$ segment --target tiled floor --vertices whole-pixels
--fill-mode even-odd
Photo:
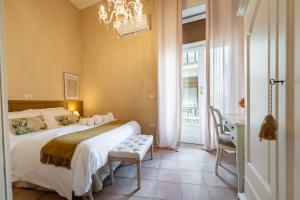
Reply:
[[[237,181],[235,165],[235,154],[225,152],[222,159],[222,167],[219,168],[219,176],[214,174],[214,165],[215,157],[214,153],[209,153],[203,150],[197,145],[182,144],[180,152],[169,150],[156,148],[154,152],[154,160],[150,160],[142,162],[142,186],[140,190],[136,191],[136,182],[135,177],[136,170],[134,165],[125,164],[116,170],[115,175],[115,184],[110,186],[110,178],[106,179],[105,183],[106,185],[103,191],[99,193],[94,193],[95,200],[145,200],[154,199],[177,200],[232,200],[236,199],[236,193]],[[14,200],[50,200],[63,199],[55,193],[44,192],[14,188]]]

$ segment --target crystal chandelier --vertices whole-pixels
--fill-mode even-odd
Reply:
[[[100,22],[102,22],[107,25],[113,21],[114,18],[113,26],[115,30],[117,30],[122,27],[127,25],[126,24],[129,22],[137,26],[142,23],[143,15],[143,4],[139,1],[141,0],[134,0],[127,2],[127,0],[107,0],[108,4],[108,12],[106,11],[105,6],[101,5],[98,13]],[[109,11],[110,13],[111,9],[110,18],[108,13]]]

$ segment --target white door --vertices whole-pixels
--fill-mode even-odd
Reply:
[[[183,53],[182,76],[183,89],[182,94],[182,121],[181,138],[181,142],[200,144],[204,144],[204,130],[205,126],[203,117],[205,117],[205,103],[206,97],[205,86],[206,82],[205,63],[205,42],[196,42],[189,44],[183,45]]]
[[[294,70],[292,70],[288,73],[290,82],[293,88],[292,91],[293,95],[289,95],[292,100],[288,100],[291,104],[288,109],[294,113],[294,119],[288,121],[290,127],[293,127],[295,136],[290,138],[293,145],[288,146],[289,151],[287,154],[287,159],[289,162],[289,166],[287,167],[289,171],[289,176],[288,187],[289,191],[287,192],[290,196],[289,197],[290,199],[294,198],[296,200],[300,199],[300,156],[300,112],[299,113],[300,107],[300,57],[300,36],[299,38],[300,32],[300,1],[296,0],[293,5],[294,13],[294,24],[291,24],[291,26],[294,26],[294,35],[291,37],[292,43],[291,43],[294,47],[294,57],[293,54],[290,58],[291,64],[292,67],[294,61]]]
[[[11,178],[10,166],[9,153],[8,136],[7,107],[8,107],[7,100],[7,95],[6,89],[7,91],[6,78],[6,68],[4,65],[4,57],[3,32],[3,27],[2,23],[3,19],[3,2],[4,1],[0,0],[0,54],[0,108],[0,199],[10,200],[12,199],[11,186],[11,181],[10,176]]]
[[[273,88],[272,102],[273,104],[273,115],[279,122],[279,137],[277,141],[259,141],[259,132],[261,124],[268,111],[270,104],[268,100],[270,94],[269,83],[269,79],[285,79],[285,42],[284,38],[286,28],[282,29],[285,25],[284,1],[262,0],[250,0],[245,16],[245,51],[247,71],[246,76],[247,81],[246,88],[247,93],[246,96],[247,111],[246,122],[246,137],[245,148],[246,152],[245,167],[245,193],[248,200],[285,200],[285,186],[284,182],[285,178],[285,136],[285,84],[276,84]]]

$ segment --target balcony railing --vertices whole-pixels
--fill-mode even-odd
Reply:
[[[197,104],[192,104],[194,105],[183,105],[182,112],[182,123],[185,124],[199,124],[199,108]]]

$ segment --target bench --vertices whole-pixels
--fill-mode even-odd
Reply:
[[[114,161],[121,161],[125,162],[134,163],[137,165],[137,181],[138,189],[140,189],[141,185],[141,162],[144,158],[148,151],[151,150],[151,161],[153,158],[153,136],[151,135],[136,135],[130,137],[123,142],[121,143],[108,154],[108,158],[110,173],[112,184],[114,183],[114,177],[112,163]]]

